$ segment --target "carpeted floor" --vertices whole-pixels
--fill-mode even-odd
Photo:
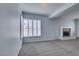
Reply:
[[[63,41],[59,40],[49,41],[41,42],[37,42],[27,43],[23,44],[21,49],[19,53],[19,56],[79,56],[79,39],[76,39],[72,40],[67,40]]]

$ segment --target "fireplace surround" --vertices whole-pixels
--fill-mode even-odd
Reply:
[[[60,38],[61,40],[65,40],[72,39],[73,38],[72,33],[72,27],[61,27],[60,34]]]
[[[63,31],[62,33],[64,38],[65,37],[70,37],[71,35],[71,28],[63,28],[62,32]]]

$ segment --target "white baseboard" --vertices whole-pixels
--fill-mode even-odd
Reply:
[[[44,40],[41,39],[39,40],[29,40],[23,41],[23,43],[30,42],[35,42],[46,41],[55,40],[57,39],[42,39]]]

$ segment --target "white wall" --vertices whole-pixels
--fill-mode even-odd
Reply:
[[[77,8],[72,9],[69,13],[67,13],[59,18],[55,21],[56,26],[55,30],[56,28],[56,35],[57,33],[56,38],[60,38],[61,36],[60,28],[63,27],[71,27],[72,29],[72,37],[76,37],[76,34],[75,29],[76,31],[75,24],[75,19],[79,18],[79,4],[75,7]],[[79,33],[79,31],[76,32]],[[79,36],[78,33],[77,36]],[[77,30],[79,30],[78,28]]]
[[[24,18],[29,19],[35,19],[39,20],[37,19],[41,20],[41,29],[42,33],[41,31],[41,37],[24,37],[23,43],[24,42],[29,42],[40,41],[51,40],[55,40],[55,35],[54,37],[55,32],[55,28],[53,27],[55,27],[54,22],[56,20],[49,20],[46,16],[42,15],[35,14],[23,13]]]
[[[0,4],[0,57],[1,55],[4,56],[5,55],[6,56],[10,55],[8,56],[12,55],[10,56],[14,56],[18,55],[19,51],[21,47],[22,40],[20,40],[20,16],[19,5],[17,4],[8,4],[4,3],[6,4]]]
[[[79,39],[79,19],[76,19],[75,21],[75,25],[76,31],[75,29],[76,33],[76,37],[78,37]]]

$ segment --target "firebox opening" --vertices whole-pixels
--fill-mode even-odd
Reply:
[[[67,37],[71,36],[71,28],[63,28],[63,37]]]

